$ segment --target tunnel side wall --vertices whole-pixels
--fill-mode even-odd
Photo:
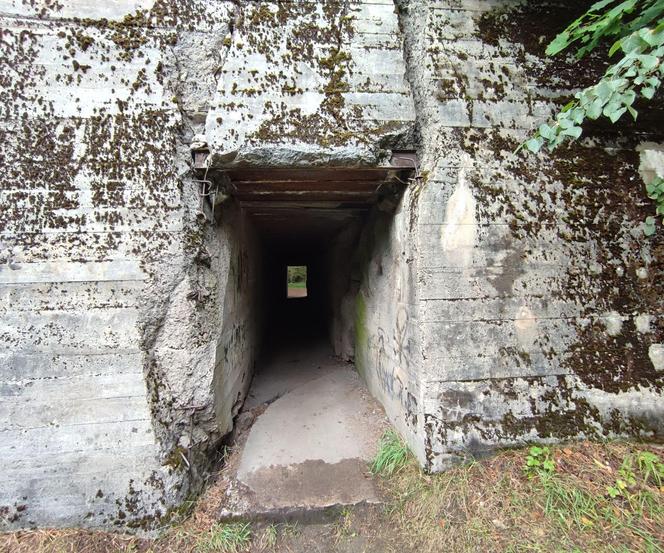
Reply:
[[[545,59],[544,46],[583,8],[572,2],[515,4],[510,2],[398,1],[406,42],[408,74],[414,93],[421,135],[420,162],[426,181],[416,207],[416,287],[421,356],[417,358],[427,467],[436,471],[467,457],[481,455],[494,448],[527,442],[622,435],[661,437],[664,430],[662,297],[664,293],[662,232],[646,239],[640,224],[655,208],[646,198],[638,166],[663,169],[661,147],[647,146],[640,159],[638,140],[662,141],[662,103],[643,109],[636,126],[625,120],[616,125],[585,125],[589,140],[544,155],[513,154],[520,142],[570,98],[572,86],[590,84],[602,74],[604,64],[592,56],[582,62]]]
[[[365,225],[357,248],[355,261],[360,283],[358,293],[351,292],[345,300],[354,302],[354,335],[355,365],[372,393],[383,405],[389,418],[407,442],[420,461],[424,462],[424,437],[422,432],[420,375],[421,361],[416,278],[414,261],[417,228],[412,218],[417,191],[414,187],[406,191],[395,213],[386,213],[377,208],[373,209]]]
[[[356,298],[361,281],[362,263],[356,254],[356,247],[360,238],[362,223],[358,222],[348,225],[336,238],[326,253],[325,258],[326,272],[328,276],[327,287],[328,309],[330,320],[328,332],[335,355],[345,360],[352,361],[355,355],[355,330]]]
[[[220,437],[233,429],[233,420],[245,399],[260,354],[265,322],[263,283],[265,265],[263,261],[261,247],[254,227],[246,215],[233,203],[220,212],[213,243],[208,246],[210,252],[221,252],[230,246],[228,264],[212,268],[219,280],[225,280],[225,287],[218,286],[220,295],[217,299],[218,313],[215,321],[221,327],[215,349],[214,378],[214,401],[216,416],[216,433]]]

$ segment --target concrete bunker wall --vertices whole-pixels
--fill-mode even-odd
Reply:
[[[0,374],[2,457],[8,464],[0,483],[0,517],[8,524],[25,527],[38,524],[146,528],[168,519],[170,510],[200,488],[201,478],[247,387],[253,362],[256,312],[249,319],[246,306],[252,304],[257,260],[251,257],[253,234],[237,207],[217,208],[220,225],[210,225],[201,209],[199,184],[188,178],[192,132],[201,127],[216,85],[214,75],[235,7],[228,2],[187,3],[187,9],[173,3],[131,1],[90,7],[67,1],[58,7],[2,4],[2,91],[0,154],[3,160],[0,283],[2,295]]]
[[[2,69],[0,148],[3,158],[0,281],[3,296],[1,333],[2,455],[12,466],[0,476],[0,518],[10,526],[79,525],[139,529],[167,521],[172,508],[198,489],[208,464],[245,394],[258,348],[262,267],[254,230],[236,202],[213,197],[215,224],[200,198],[201,186],[191,174],[191,149],[208,142],[218,163],[242,159],[260,166],[298,164],[377,165],[411,136],[414,113],[403,66],[401,41],[391,3],[248,3],[131,0],[93,7],[72,1],[54,5],[2,5]],[[308,28],[295,60],[286,42],[285,23],[293,34]],[[245,58],[258,47],[256,66],[247,72]],[[306,131],[295,135],[302,114],[310,116]],[[270,83],[280,100],[256,92]],[[261,113],[260,125],[249,124]]]
[[[466,456],[525,441],[613,435],[662,436],[662,233],[646,240],[637,230],[650,206],[641,202],[642,184],[638,169],[661,172],[661,147],[635,144],[629,127],[589,129],[591,140],[551,156],[515,157],[515,146],[570,93],[577,66],[543,60],[540,37],[555,32],[538,21],[566,21],[570,4],[463,1],[397,1],[383,0],[336,2],[190,2],[138,0],[99,5],[82,17],[74,0],[57,7],[3,4],[0,109],[0,157],[3,161],[0,266],[2,305],[0,368],[0,453],[11,465],[0,477],[0,518],[18,527],[39,524],[144,527],[167,520],[169,510],[194,491],[247,389],[259,344],[264,270],[259,235],[240,200],[213,198],[215,222],[198,197],[202,187],[192,176],[190,152],[208,148],[213,170],[244,163],[257,167],[377,167],[387,163],[393,150],[418,148],[419,170],[395,209],[371,208],[351,264],[346,262],[357,228],[338,235],[320,264],[348,268],[328,281],[325,306],[336,351],[354,362],[426,469],[439,470]],[[661,108],[639,122],[639,136],[661,143]]]
[[[662,237],[645,238],[640,224],[654,207],[643,200],[643,170],[657,146],[638,144],[641,139],[661,141],[662,103],[644,109],[637,125],[586,125],[588,139],[550,154],[514,155],[519,143],[573,94],[572,87],[590,84],[602,74],[602,63],[593,58],[583,62],[545,58],[544,46],[584,6],[571,2],[423,2],[397,1],[406,40],[406,58],[421,134],[419,157],[425,181],[414,208],[416,307],[419,329],[419,381],[426,467],[437,471],[463,458],[481,456],[497,446],[561,439],[626,435],[661,438],[664,428],[662,349]]]
[[[383,405],[388,416],[421,462],[425,461],[421,411],[420,366],[421,359],[416,281],[416,227],[413,217],[420,179],[415,179],[392,213],[377,206],[373,209],[363,230],[355,260],[358,274],[357,285],[345,300],[354,306],[354,342],[356,367],[366,382],[371,392]]]

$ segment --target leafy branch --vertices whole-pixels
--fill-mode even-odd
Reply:
[[[577,41],[583,45],[576,51],[576,57],[580,59],[595,49],[603,38],[620,39],[644,28],[649,27],[660,18],[664,10],[664,2],[660,0],[627,0],[602,13],[602,10],[615,3],[616,0],[602,0],[592,5],[588,11],[570,25],[552,41],[545,51],[547,55],[552,56],[557,54]],[[611,54],[617,50],[618,41],[613,45]]]
[[[591,6],[587,12],[573,22],[548,45],[546,55],[555,55],[573,45],[578,46],[576,57],[580,59],[596,48],[606,38],[614,41],[609,50],[609,57],[613,57],[617,52],[622,52],[622,58],[608,67],[599,82],[576,93],[575,99],[568,103],[556,116],[554,121],[540,125],[536,133],[519,147],[536,153],[545,146],[550,152],[567,140],[577,140],[583,132],[582,125],[587,119],[595,120],[602,116],[615,123],[627,112],[636,120],[638,113],[634,106],[639,97],[650,101],[658,91],[664,78],[664,0],[601,0]],[[647,196],[656,202],[656,215],[664,215],[664,180],[659,175],[646,184]],[[655,231],[655,216],[646,219],[643,229],[646,235],[652,235]]]
[[[525,142],[524,146],[532,152],[538,152],[544,145],[551,151],[567,139],[577,139],[582,135],[582,123],[587,119],[595,120],[602,116],[609,118],[613,124],[627,112],[636,120],[638,113],[633,105],[638,96],[651,100],[659,88],[664,77],[664,65],[661,60],[664,55],[664,22],[653,29],[647,28],[639,29],[616,43],[624,53],[624,57],[618,62],[610,66],[597,84],[586,88],[576,94],[575,99],[567,104],[550,124],[545,123],[541,125],[535,135]]]

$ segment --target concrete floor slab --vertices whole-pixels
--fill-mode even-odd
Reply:
[[[337,359],[333,357],[329,346],[322,342],[316,342],[304,348],[298,345],[288,343],[272,354],[267,362],[258,367],[243,407],[244,412],[265,403],[270,403],[292,390],[343,366]]]
[[[278,519],[280,513],[291,515],[299,511],[318,511],[340,506],[380,502],[379,494],[368,469],[368,462],[376,452],[379,439],[387,424],[383,410],[370,396],[360,378],[352,366],[334,359],[329,353],[329,348],[315,346],[299,352],[296,363],[283,364],[284,357],[276,356],[274,362],[265,366],[253,385],[251,406],[255,409],[256,398],[277,397],[256,417],[236,462],[226,504],[222,510],[222,518],[261,516]]]

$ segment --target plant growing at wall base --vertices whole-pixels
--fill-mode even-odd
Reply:
[[[553,56],[573,46],[577,46],[576,57],[582,58],[607,40],[611,43],[608,53],[610,57],[620,54],[620,59],[608,67],[599,82],[576,93],[575,98],[563,107],[554,120],[540,125],[536,133],[519,147],[535,153],[544,147],[552,151],[565,141],[578,139],[583,132],[582,125],[586,119],[594,120],[604,116],[614,124],[627,112],[636,120],[638,113],[634,105],[638,97],[650,101],[659,90],[664,74],[664,0],[600,0],[592,5],[588,11],[572,23],[550,43],[546,51],[547,55]],[[656,201],[656,215],[664,215],[664,179],[657,177],[646,185],[648,197]],[[654,216],[646,221],[644,228],[646,235],[654,234]]]
[[[555,468],[556,466],[549,447],[543,446],[531,446],[529,450],[524,468],[524,472],[531,477],[536,476],[549,475],[555,472]]]
[[[636,484],[636,476],[633,470],[632,461],[631,457],[626,457],[618,471],[618,476],[613,485],[607,487],[607,492],[610,498],[615,498],[626,493],[628,489]]]
[[[229,523],[225,524],[214,524],[210,529],[208,533],[204,535],[197,541],[195,550],[202,553],[216,551],[224,553],[235,553],[244,549],[250,544],[252,536],[251,527],[250,523]]]
[[[664,484],[664,463],[660,460],[658,456],[648,451],[642,451],[637,456],[637,465],[643,476],[644,482],[653,484],[657,487],[661,489]]]
[[[403,469],[407,463],[410,453],[408,448],[397,433],[393,430],[388,430],[383,435],[380,442],[379,449],[371,464],[371,473],[386,476],[391,476]]]

